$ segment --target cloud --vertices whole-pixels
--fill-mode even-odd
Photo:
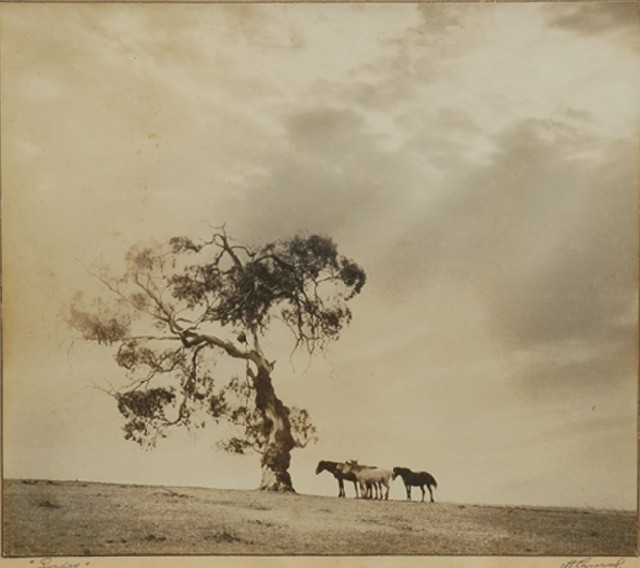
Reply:
[[[528,120],[507,129],[492,140],[497,150],[489,164],[461,163],[459,170],[449,167],[438,196],[405,222],[405,242],[415,244],[414,255],[386,257],[389,274],[404,274],[403,282],[425,282],[444,274],[468,283],[482,293],[492,307],[493,330],[501,340],[515,346],[544,344],[578,338],[602,340],[633,319],[634,293],[636,282],[636,175],[633,143],[603,141],[567,121],[556,122]]]
[[[640,20],[637,3],[632,2],[617,2],[613,3],[579,3],[575,5],[566,4],[559,6],[553,6],[554,9],[549,11],[547,16],[549,25],[558,28],[585,35],[592,35],[604,33],[634,32],[637,36],[637,31]]]
[[[516,374],[519,393],[535,405],[548,404],[561,400],[569,401],[577,399],[577,392],[583,399],[601,400],[600,393],[603,383],[607,385],[612,392],[625,393],[635,381],[629,378],[634,376],[637,363],[634,326],[628,325],[617,334],[598,344],[576,341],[531,351],[522,356],[518,363],[519,369]],[[629,403],[625,410],[631,415],[636,407],[631,399],[620,393],[619,398],[623,398]],[[621,407],[617,405],[610,405],[620,411]]]
[[[604,163],[568,160],[581,149],[595,145],[595,141],[586,141],[584,131],[562,136],[552,141],[545,141],[538,132],[526,125],[507,134],[502,139],[503,153],[491,169],[490,175],[478,180],[480,187],[490,187],[487,204],[479,206],[491,208],[494,221],[486,208],[484,229],[490,239],[484,272],[479,281],[492,299],[496,316],[505,327],[501,331],[502,335],[517,343],[548,343],[578,338],[606,339],[633,318],[634,296],[637,279],[634,259],[637,255],[637,222],[634,214],[637,205],[632,145],[611,145],[605,154]]]
[[[302,105],[283,116],[284,137],[265,158],[264,175],[239,188],[251,204],[249,225],[254,233],[263,235],[304,230],[325,232],[344,237],[360,234],[361,242],[368,241],[368,249],[390,229],[387,225],[388,216],[403,206],[405,195],[410,194],[413,183],[412,173],[400,155],[386,150],[382,139],[371,130],[365,117],[352,109],[323,106]]]

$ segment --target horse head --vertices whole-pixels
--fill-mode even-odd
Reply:
[[[392,479],[395,480],[397,476],[401,475],[408,470],[406,469],[408,468],[400,467],[394,467],[393,470],[392,475]]]

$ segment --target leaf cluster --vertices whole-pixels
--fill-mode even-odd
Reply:
[[[121,311],[116,307],[110,306],[103,300],[98,298],[93,301],[90,307],[83,306],[83,293],[77,293],[72,301],[67,318],[67,323],[79,331],[85,340],[95,341],[99,344],[110,344],[121,340],[127,336],[131,320],[129,314]]]
[[[321,235],[299,236],[268,244],[260,248],[251,249],[243,245],[235,245],[223,234],[218,234],[209,242],[200,246],[183,237],[171,239],[173,253],[195,253],[200,262],[188,265],[182,273],[172,275],[169,282],[173,298],[186,303],[188,307],[205,306],[203,320],[261,333],[265,332],[273,316],[285,322],[296,338],[296,346],[302,345],[310,352],[339,336],[341,329],[351,321],[352,314],[345,302],[360,292],[366,281],[366,274],[356,263],[339,254],[333,239]]]
[[[143,391],[132,391],[115,394],[119,412],[127,419],[124,427],[125,438],[143,444],[155,445],[155,441],[158,435],[164,437],[164,428],[168,421],[166,417],[167,407],[171,406],[176,397],[172,390],[164,388],[154,388]]]

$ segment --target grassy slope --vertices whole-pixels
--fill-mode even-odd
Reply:
[[[3,503],[3,553],[9,556],[46,556],[172,554],[332,554],[515,555],[634,555],[636,539],[635,513],[551,508],[505,507],[395,501],[381,502],[302,495],[282,495],[251,491],[47,481],[10,480],[4,482]]]

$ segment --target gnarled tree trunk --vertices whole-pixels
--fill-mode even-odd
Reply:
[[[288,409],[275,394],[270,375],[272,368],[268,363],[261,362],[257,367],[257,372],[254,378],[254,384],[256,391],[256,407],[263,414],[265,428],[264,432],[266,439],[265,451],[261,459],[262,477],[260,486],[261,490],[281,492],[295,492],[289,472],[291,450],[295,447],[294,440],[292,436]]]

